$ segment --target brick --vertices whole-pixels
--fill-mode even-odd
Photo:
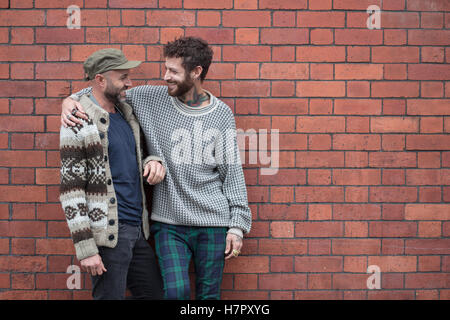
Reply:
[[[307,168],[314,167],[312,168],[327,167],[344,167],[344,152],[309,151],[307,152],[297,152],[296,162],[296,166],[300,168],[307,167]]]
[[[44,131],[43,117],[29,116],[8,116],[0,118],[0,131],[24,132],[40,132]]]
[[[345,233],[345,237],[349,237],[353,238],[358,237],[368,237],[368,223],[366,222],[352,221],[348,221],[344,223]]]
[[[295,223],[295,237],[298,238],[323,237],[327,238],[330,237],[342,237],[344,231],[342,222],[319,222],[316,221],[312,222],[299,222]]]
[[[353,29],[335,29],[335,44],[340,45],[381,45],[383,41],[383,35],[382,30],[375,30]]]
[[[333,80],[333,65],[331,64],[324,64],[320,63],[322,64],[311,64],[311,70],[310,72],[311,76],[311,80]]]
[[[263,274],[259,276],[259,288],[263,290],[268,290],[272,289],[275,290],[280,287],[286,290],[290,290],[307,289],[307,274]]]
[[[0,166],[15,167],[28,167],[45,166],[45,152],[39,151],[2,151],[2,157],[0,160]]]
[[[341,97],[345,96],[345,82],[339,81],[303,81],[297,83],[297,89],[296,87],[297,96],[302,97]]]
[[[272,203],[289,203],[293,202],[293,198],[294,192],[293,187],[275,187],[271,186],[271,192],[270,199]]]
[[[450,281],[450,273],[412,273],[405,275],[405,288],[447,288]]]
[[[372,187],[369,192],[370,202],[415,202],[417,199],[417,189],[413,187]]]
[[[334,39],[334,34],[332,29],[312,29],[310,34],[311,40],[311,44],[319,45],[332,44]]]
[[[41,255],[50,254],[73,255],[75,251],[72,240],[70,239],[36,239],[36,253]]]
[[[419,227],[418,232],[419,237],[426,238],[438,238],[442,236],[441,230],[442,226],[441,222],[435,221],[422,221],[418,223]],[[440,269],[439,266],[438,269]]]
[[[10,9],[8,10],[4,10],[0,11],[0,26],[40,26],[44,25],[45,17],[45,12],[38,10],[14,10]]]
[[[444,94],[444,88],[443,83],[439,82],[422,82],[421,85],[421,97],[438,98],[442,98]]]
[[[296,60],[300,62],[344,62],[346,54],[345,51],[345,47],[335,46],[330,47],[328,46],[301,46],[297,47],[296,54]]]
[[[334,114],[357,115],[377,115],[381,114],[381,100],[377,99],[336,99],[335,101]]]
[[[427,45],[446,46],[450,45],[450,30],[408,30],[408,45]]]
[[[308,150],[330,150],[331,148],[331,137],[330,135],[322,134],[315,134],[313,135],[309,135],[308,140]]]
[[[324,116],[316,117],[318,116],[313,117],[299,116],[297,119],[297,129],[296,127],[297,132],[328,132],[332,133],[337,132],[345,132],[345,117]]]
[[[258,44],[259,42],[259,29],[251,28],[239,28],[237,29],[236,30],[236,44]]]
[[[278,79],[282,80],[287,79],[295,80],[300,79],[309,79],[309,68],[307,64],[301,64],[293,63],[295,64],[287,63],[263,63],[261,66],[261,79]]]
[[[147,44],[156,43],[159,38],[159,34],[158,29],[154,28],[144,28],[122,27],[112,28],[110,32],[110,38],[112,43],[122,43],[127,44],[131,43],[136,44]]]
[[[224,268],[224,273],[265,273],[269,272],[269,261],[268,257],[260,256],[262,257],[254,256],[241,256],[242,259],[234,259],[234,261],[228,260]]]
[[[308,29],[302,28],[303,29],[297,28],[288,29],[284,28],[262,28],[261,31],[261,44],[274,44],[272,45],[279,44],[292,45],[309,44],[309,34]]]
[[[369,236],[372,237],[413,237],[417,236],[417,223],[413,222],[396,222],[392,221],[386,222],[379,221],[375,222],[369,222]]]
[[[413,80],[445,80],[449,79],[450,75],[450,66],[446,65],[426,64],[414,65],[408,65],[408,79]]]
[[[208,39],[209,44],[234,44],[234,29],[230,28],[190,28],[186,30],[186,36],[200,37],[204,39]],[[186,9],[186,3],[185,6]]]
[[[418,97],[419,93],[419,82],[409,82],[391,81],[387,82],[385,81],[376,82],[372,83],[372,97]]]
[[[260,0],[259,3],[259,9],[306,9],[307,7],[307,1],[305,0]]]
[[[109,3],[109,7],[114,8],[157,8],[157,0],[138,0],[133,2],[133,4],[132,4],[125,0],[110,0]]]
[[[271,17],[270,12],[262,11],[242,11],[234,10],[232,11],[224,11],[222,14],[222,25],[225,27],[271,27]]]
[[[308,110],[308,99],[301,99],[291,98],[289,99],[260,99],[260,113],[264,115],[292,115],[307,114]]]
[[[8,222],[0,222],[0,232],[3,236],[7,236],[15,238],[16,237],[45,237],[46,233],[46,226],[45,222],[31,221],[12,221]]]
[[[45,187],[37,186],[0,186],[0,201],[15,202],[46,202],[46,192]]]
[[[406,149],[409,150],[450,150],[450,141],[446,135],[408,135],[406,138]]]
[[[407,113],[410,115],[450,115],[450,101],[447,99],[407,99]]]
[[[283,204],[262,204],[259,208],[259,218],[263,220],[273,220],[277,219],[282,220],[304,220],[306,217],[306,205],[300,204],[291,204],[287,205]]]
[[[84,73],[82,66],[78,64],[56,63],[38,63],[36,66],[36,79],[83,79]]]
[[[406,177],[406,183],[410,185],[446,185],[450,184],[450,170],[444,170],[422,169],[408,169]]]
[[[419,119],[410,117],[404,118],[406,117],[371,117],[371,132],[379,133],[398,132],[404,132],[409,133],[418,132],[419,128]]]
[[[349,80],[378,79],[383,79],[383,65],[379,64],[337,64],[335,67],[335,80]]]
[[[415,63],[419,62],[419,47],[372,47],[372,61],[378,63],[400,63],[404,62],[411,63]]]
[[[297,17],[297,26],[302,27],[306,27],[310,28],[315,27],[322,27],[339,28],[345,26],[345,13],[336,11],[332,12],[309,12],[298,12]]]
[[[296,25],[296,12],[294,11],[277,11],[273,13],[273,24],[272,22],[273,27],[295,27]]]
[[[377,220],[381,218],[381,209],[380,205],[376,204],[333,204],[333,219],[336,220]]]
[[[294,236],[294,223],[292,222],[281,222],[275,221],[270,223],[270,234],[275,238],[293,238]]]
[[[406,204],[405,209],[405,219],[408,220],[450,220],[450,204]]]
[[[269,83],[260,81],[222,81],[222,97],[254,97],[269,96],[270,88]]]
[[[185,26],[187,27],[195,25],[195,12],[191,11],[171,10],[149,10],[146,15],[147,21],[148,26]]]
[[[337,9],[356,10],[364,10],[364,11],[371,5],[376,5],[380,7],[381,7],[381,2],[383,1],[377,0],[334,0],[333,3],[333,9]]]
[[[68,29],[63,27],[59,27],[55,28],[42,28],[36,29],[36,43],[64,43],[68,44],[79,43],[84,43],[84,29]]]
[[[333,169],[333,184],[336,185],[377,185],[381,183],[381,173],[379,169]]]
[[[405,245],[405,254],[415,254],[420,255],[433,254],[431,255],[441,254],[448,255],[450,251],[450,239],[407,239]]]
[[[231,9],[233,6],[233,0],[220,0],[212,2],[207,0],[185,0],[184,3],[184,8],[187,9]]]
[[[272,84],[272,96],[275,97],[291,97],[295,95],[295,82],[281,81],[273,81]]]
[[[425,1],[417,0],[408,0],[407,3],[407,10],[414,11],[449,11],[450,9],[450,5],[448,2],[439,0],[432,0],[424,2]]]
[[[364,254],[375,255],[380,254],[380,250],[381,246],[380,240],[376,239],[333,239],[332,247],[332,251],[333,255],[360,255]]]
[[[0,270],[8,272],[8,271],[21,272],[45,272],[47,266],[46,257],[36,256],[0,256]]]
[[[227,46],[223,48],[223,60],[226,61],[252,62],[259,62],[270,61],[271,53],[270,47],[262,46],[264,47],[258,46]]]
[[[400,135],[386,134],[387,135],[382,135],[382,150],[385,151],[403,151],[405,148],[405,137],[404,135]]]
[[[333,149],[338,150],[379,150],[381,143],[381,139],[379,135],[374,135],[352,134],[336,134],[333,138]]]
[[[339,187],[295,187],[295,196],[296,202],[344,202],[344,192],[343,188]]]
[[[321,272],[343,272],[343,258],[336,256],[321,256],[319,257],[295,257],[295,272],[314,272],[312,273]]]
[[[11,62],[16,61],[20,62],[33,61],[43,61],[45,58],[45,50],[43,46],[35,45],[31,46],[27,45],[23,45],[19,46],[0,46],[0,61],[6,61]]]
[[[307,241],[309,240],[303,239],[261,239],[259,242],[259,249],[258,253],[262,255],[302,255],[306,254],[307,250]]]
[[[404,64],[386,64],[384,68],[384,79],[387,80],[405,80],[407,77],[407,66]]]
[[[331,170],[327,169],[309,169],[308,172],[308,184],[311,185],[330,185],[331,183]]]
[[[440,47],[422,47],[421,50],[421,62],[444,63],[445,52],[444,48]]]

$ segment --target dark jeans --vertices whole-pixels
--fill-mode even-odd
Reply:
[[[130,290],[133,299],[163,299],[164,295],[162,281],[160,273],[153,250],[145,239],[141,227],[122,223],[119,222],[119,232],[117,245],[113,248],[103,247],[99,247],[99,252],[106,270],[108,271],[99,276],[91,276],[92,282],[92,295],[95,300],[113,300],[125,298],[126,288]]]

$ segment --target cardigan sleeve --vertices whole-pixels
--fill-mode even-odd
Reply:
[[[61,127],[60,132],[60,155],[61,159],[60,182],[60,200],[76,251],[77,259],[81,261],[87,257],[95,255],[98,251],[90,225],[86,196],[86,189],[89,178],[88,166],[89,166],[88,152],[86,148],[84,140],[80,135],[79,130],[82,126],[68,128]]]

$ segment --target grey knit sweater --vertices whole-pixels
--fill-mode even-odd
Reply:
[[[168,95],[166,86],[140,86],[127,90],[126,95],[127,103],[131,105],[145,135],[149,154],[160,155],[167,170],[165,179],[154,188],[151,220],[177,225],[200,226],[216,226],[227,227],[234,231],[238,228],[247,234],[250,230],[252,218],[248,204],[246,187],[237,142],[234,115],[228,106],[210,93],[210,105],[203,107],[190,107],[184,104],[178,99]],[[89,92],[91,88],[86,88],[71,97]]]

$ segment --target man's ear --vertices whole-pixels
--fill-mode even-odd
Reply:
[[[100,74],[96,74],[94,80],[94,81],[98,86],[102,88],[106,86],[106,79],[104,75]]]
[[[201,74],[203,70],[204,69],[200,66],[196,66],[191,72],[191,79],[197,80],[201,80],[200,77]]]

